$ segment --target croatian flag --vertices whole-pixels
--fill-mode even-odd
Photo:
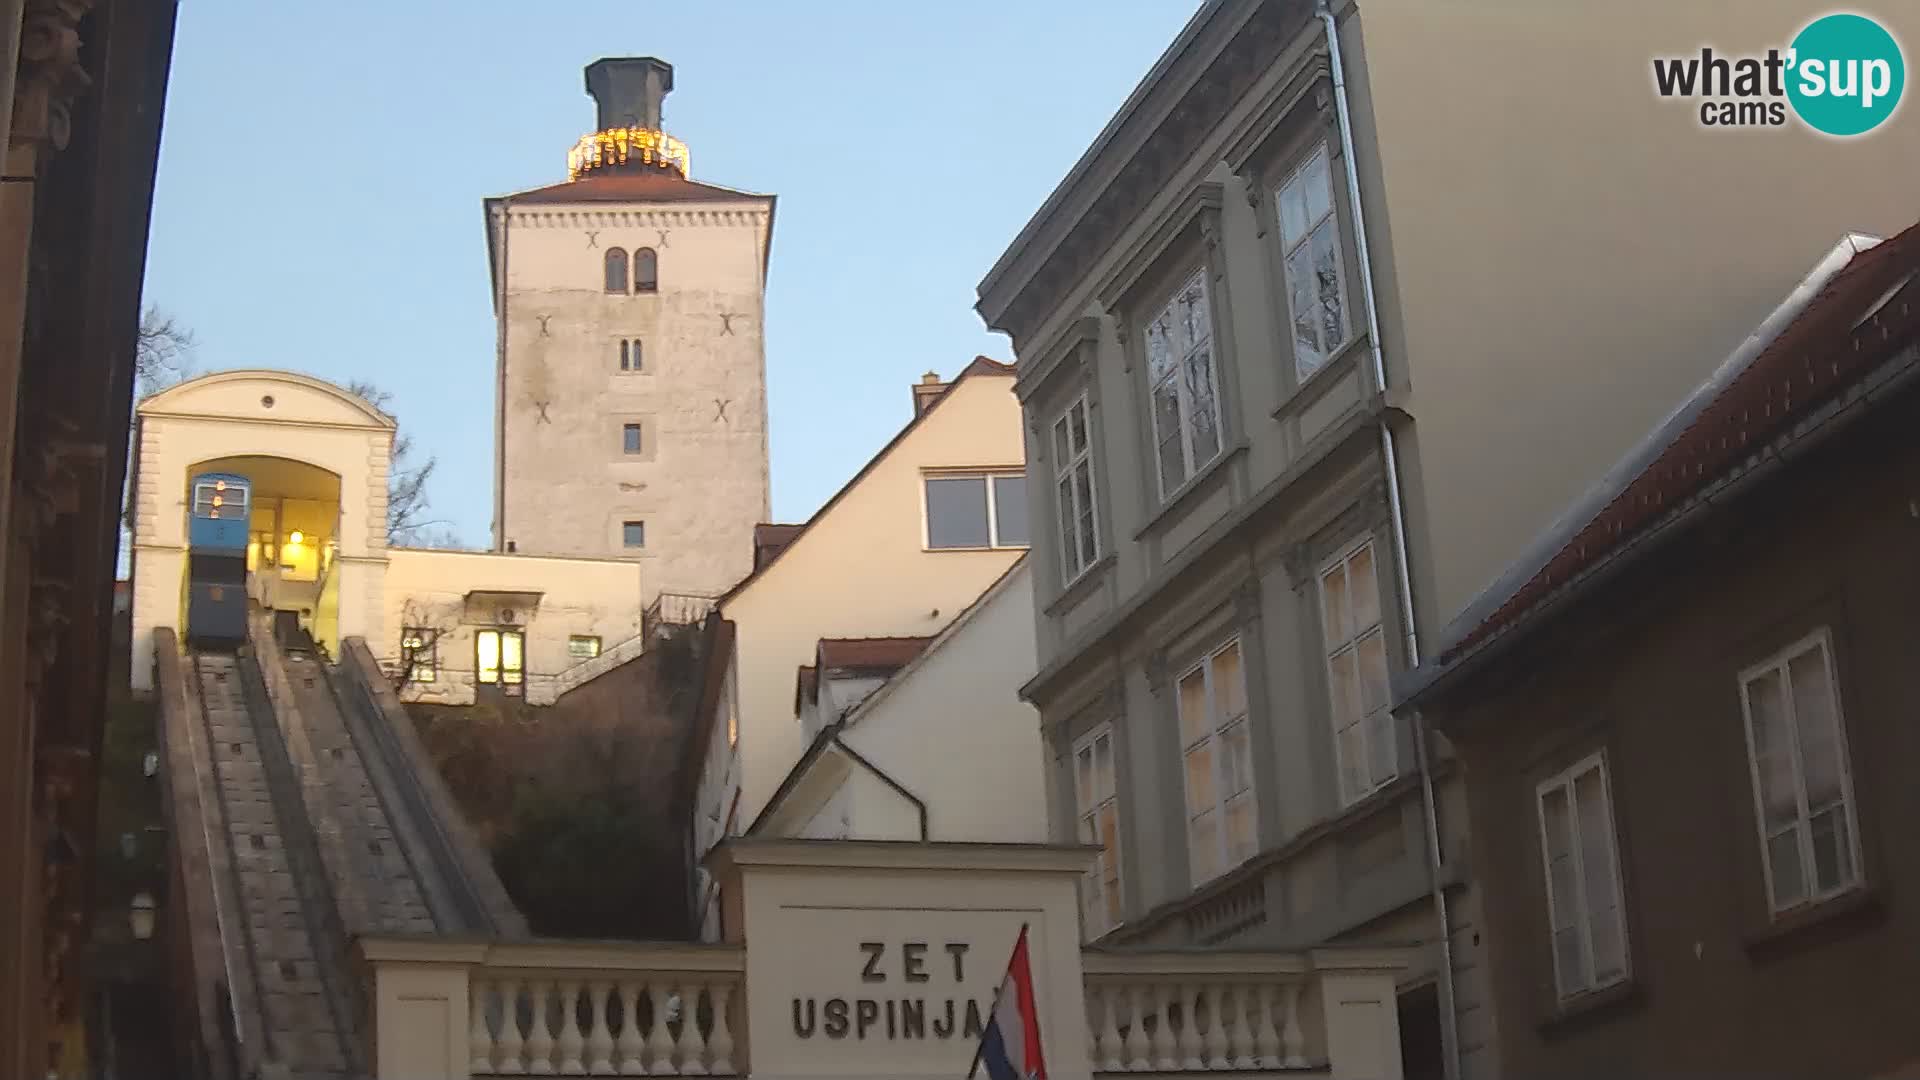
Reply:
[[[1023,924],[1005,976],[996,996],[992,1015],[982,1035],[975,1065],[984,1064],[990,1080],[1047,1080],[1047,1073],[1042,1050],[1035,993],[1029,960],[1027,929]],[[970,1070],[968,1080],[972,1080],[974,1070]]]

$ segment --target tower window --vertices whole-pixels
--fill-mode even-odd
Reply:
[[[642,453],[642,425],[638,423],[628,423],[623,425],[623,452],[630,455]]]
[[[604,261],[605,281],[605,292],[610,293],[626,294],[628,287],[628,257],[626,251],[620,248],[612,248],[607,250]]]
[[[657,291],[658,268],[656,252],[650,248],[641,248],[634,252],[634,264],[633,289],[635,293],[653,292]]]
[[[642,355],[642,343],[640,339],[619,339],[619,362],[620,370],[624,372],[638,372],[643,370]]]
[[[645,547],[645,521],[624,521],[622,529],[622,538],[623,546],[630,549],[639,549]]]

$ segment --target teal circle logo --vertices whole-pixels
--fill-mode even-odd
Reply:
[[[1891,117],[1902,98],[1906,74],[1903,54],[1892,34],[1874,20],[1857,14],[1846,13],[1823,16],[1803,28],[1790,44],[1787,95],[1797,115],[1809,126],[1829,136],[1848,137],[1869,133]]]

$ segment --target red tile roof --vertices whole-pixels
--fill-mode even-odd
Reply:
[[[517,193],[506,197],[516,205],[612,202],[692,202],[754,199],[767,197],[688,180],[673,172],[657,171],[589,175],[581,179]]]
[[[799,524],[784,524],[763,523],[755,525],[754,538],[754,569],[756,570],[777,556],[806,526]]]
[[[883,637],[879,638],[828,638],[819,640],[817,655],[821,670],[896,670],[907,665],[925,649],[932,637]]]
[[[1494,599],[1498,605],[1457,639],[1444,645],[1439,660],[1447,664],[1514,621],[1692,495],[1735,469],[1747,456],[1875,368],[1920,331],[1920,227],[1916,225],[1856,255],[1826,283],[1777,336],[1725,382],[1690,422],[1652,449],[1657,451],[1598,512],[1558,524],[1553,533],[1567,537],[1541,565],[1503,598],[1485,596],[1472,607]]]

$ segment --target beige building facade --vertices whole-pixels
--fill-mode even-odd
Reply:
[[[1388,940],[1428,942],[1401,981],[1410,1072],[1494,1075],[1479,905],[1465,869],[1465,811],[1450,754],[1389,714],[1388,674],[1419,660],[1419,647],[1540,528],[1793,287],[1803,267],[1849,229],[1889,231],[1920,213],[1920,188],[1890,180],[1920,168],[1920,131],[1906,114],[1869,139],[1828,140],[1801,129],[1705,131],[1695,109],[1654,93],[1653,57],[1784,46],[1808,15],[1795,5],[1573,4],[1367,3],[1216,0],[1205,4],[981,284],[981,314],[1014,339],[1028,431],[1039,673],[1025,690],[1042,714],[1054,779],[1056,840],[1094,823],[1118,870],[1087,932],[1101,940],[1221,945]]]
[[[547,705],[603,656],[630,656],[639,650],[644,608],[644,563],[614,558],[568,558],[393,547],[388,542],[386,505],[395,420],[349,391],[307,376],[271,370],[241,370],[204,375],[149,397],[138,405],[129,514],[132,527],[133,686],[142,693],[152,691],[154,630],[185,627],[189,483],[209,471],[246,476],[250,482],[248,568],[250,596],[263,608],[291,613],[320,646],[337,658],[343,640],[359,636],[399,683],[403,699],[466,706],[491,694]]]
[[[979,358],[935,395],[913,394],[916,414],[908,425],[806,523],[719,601],[718,614],[733,625],[733,648],[714,662],[726,665],[720,701],[696,739],[700,744],[691,838],[696,859],[728,836],[742,834],[756,819],[810,744],[801,719],[800,670],[817,662],[824,638],[853,642],[931,638],[946,628],[1026,552],[1023,444],[1011,369]],[[695,901],[711,916],[715,899],[712,880],[701,873]],[[1004,518],[991,517],[996,498],[1004,501]]]
[[[672,86],[672,67],[648,58],[601,60],[588,69],[587,85],[599,104],[599,128],[576,148],[568,182],[485,200],[485,210],[498,339],[494,547],[497,551],[575,557],[634,559],[644,564],[648,591],[715,596],[751,570],[752,528],[770,515],[763,313],[775,198],[689,180],[685,148],[660,128],[661,99]]]

